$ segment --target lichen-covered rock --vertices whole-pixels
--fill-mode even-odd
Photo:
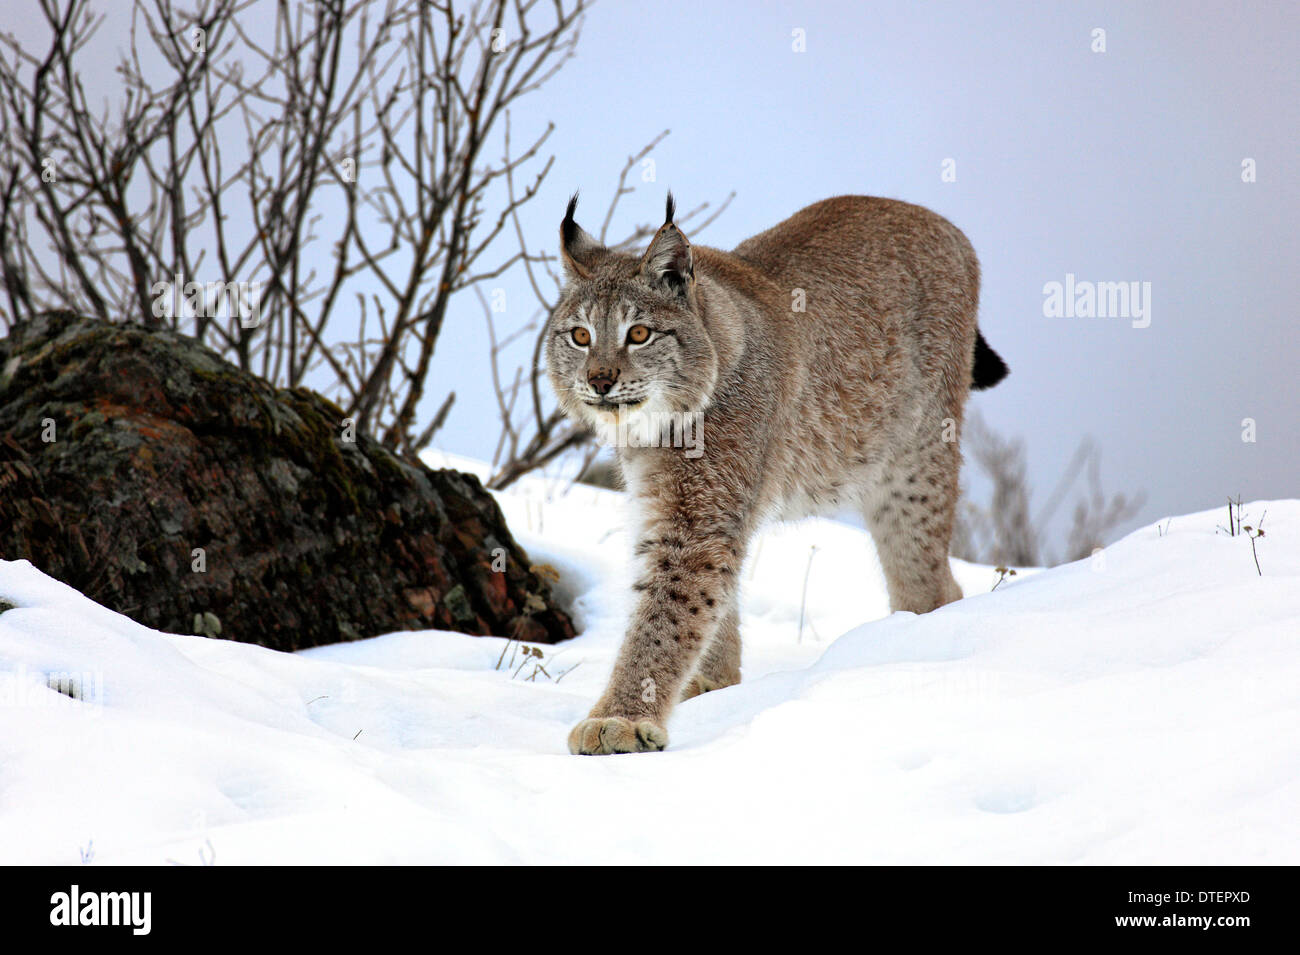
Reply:
[[[572,624],[512,537],[494,500],[473,476],[405,461],[360,434],[351,440],[342,409],[307,389],[282,390],[239,370],[184,335],[51,312],[20,326],[0,342],[0,559],[24,559],[114,610],[161,631],[203,634],[290,650],[406,629],[437,628],[547,643],[574,636]]]

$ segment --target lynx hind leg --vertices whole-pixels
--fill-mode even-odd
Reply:
[[[703,654],[694,672],[683,688],[680,699],[685,700],[703,693],[740,683],[741,677],[740,669],[741,649],[738,608],[733,607],[723,620],[716,635]]]
[[[961,598],[963,593],[953,576],[948,557],[957,498],[960,457],[956,442],[943,442],[937,435],[932,441],[896,462],[867,503],[866,516],[887,582],[891,610],[924,613]]]

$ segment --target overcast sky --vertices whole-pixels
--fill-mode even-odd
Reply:
[[[523,220],[536,245],[552,248],[568,194],[583,190],[579,221],[595,232],[622,162],[664,128],[673,132],[653,154],[655,178],[625,200],[612,232],[659,219],[666,187],[684,208],[738,193],[730,209],[696,241],[726,249],[816,200],[846,192],[894,197],[932,207],[965,230],[983,265],[982,331],[1012,368],[1010,379],[971,400],[990,426],[1027,442],[1032,482],[1045,496],[1082,437],[1090,434],[1102,448],[1106,490],[1146,491],[1148,504],[1126,528],[1167,515],[1221,505],[1228,494],[1262,498],[1300,495],[1300,374],[1297,322],[1300,201],[1300,4],[1277,3],[826,2],[803,4],[737,0],[641,3],[607,0],[591,9],[574,61],[515,111],[518,131],[554,120],[555,166]],[[455,452],[490,458],[496,439],[481,310],[471,294],[455,302],[439,346],[426,416],[451,388],[459,397],[438,444]],[[1138,282],[1145,314],[1128,318],[1045,316],[1045,285],[1075,282]],[[500,282],[510,303],[501,332],[530,318],[528,287],[515,278]],[[27,36],[35,19],[28,0],[0,10],[0,27]],[[1255,442],[1241,440],[1246,418],[1255,421]],[[1253,160],[1256,182],[1242,182],[1245,160]]]
[[[1013,370],[1006,382],[971,400],[992,427],[1028,443],[1031,479],[1044,497],[1084,434],[1101,444],[1106,489],[1147,492],[1148,504],[1131,524],[1219,505],[1230,492],[1250,499],[1300,495],[1300,337],[1296,329],[1300,284],[1300,38],[1300,6],[1293,3],[851,3],[708,2],[598,5],[588,18],[577,58],[538,95],[534,106],[557,123],[556,164],[543,197],[528,210],[542,236],[554,235],[568,192],[582,187],[590,229],[627,154],[665,127],[673,133],[655,153],[657,181],[625,200],[623,224],[655,220],[666,186],[687,206],[737,190],[737,199],[700,241],[726,249],[817,199],[849,192],[895,197],[928,206],[950,218],[971,237],[984,269],[980,327]],[[1139,320],[1044,316],[1044,285],[1081,280],[1150,283],[1150,315]],[[454,415],[443,442],[479,453],[487,444],[468,406]],[[467,367],[478,342],[444,345],[445,368]],[[1256,422],[1256,442],[1242,441],[1245,417]],[[1254,159],[1256,182],[1242,182],[1244,159]],[[1093,52],[1095,28],[1105,29],[1105,53]],[[942,181],[945,159],[955,160],[956,182]],[[806,52],[793,51],[795,29],[805,30]]]

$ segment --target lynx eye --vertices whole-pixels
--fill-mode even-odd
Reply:
[[[651,330],[646,325],[638,324],[630,327],[627,334],[627,341],[631,344],[643,344],[648,341],[651,335]]]
[[[575,327],[571,333],[571,337],[574,343],[579,346],[584,347],[588,346],[591,342],[591,335],[589,330],[584,327]]]

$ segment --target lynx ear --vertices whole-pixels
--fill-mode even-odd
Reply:
[[[639,272],[653,284],[662,284],[674,291],[684,293],[694,279],[692,254],[689,242],[672,221],[675,213],[675,203],[670,191],[667,198],[665,222],[655,235],[642,259]]]
[[[578,197],[576,192],[570,199],[560,228],[561,238],[561,257],[564,268],[570,278],[589,279],[596,262],[609,251],[578,225],[574,219]]]

